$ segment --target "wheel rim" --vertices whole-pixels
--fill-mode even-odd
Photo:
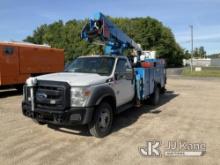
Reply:
[[[110,113],[108,109],[106,108],[104,109],[100,112],[98,123],[99,127],[102,131],[104,131],[109,127],[110,121]]]

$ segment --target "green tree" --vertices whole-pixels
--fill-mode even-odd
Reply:
[[[195,48],[193,53],[193,57],[198,58],[205,58],[206,56],[206,52],[203,46],[202,46],[198,48]]]
[[[203,46],[202,45],[199,49],[199,53],[201,58],[205,58],[206,56],[206,52]]]
[[[184,52],[184,59],[188,59],[191,58],[191,53],[187,50],[183,50]]]
[[[157,20],[150,17],[138,18],[113,18],[109,17],[112,21],[137,43],[141,44],[143,50],[157,50],[157,56],[161,58],[166,58],[168,65],[172,65],[177,66],[182,64],[182,59],[184,58],[184,54],[182,49],[175,40],[174,36],[171,30],[163,25],[162,23]],[[102,49],[97,45],[90,44],[82,40],[80,37],[81,30],[88,20],[70,20],[64,24],[61,20],[48,25],[42,25],[35,30],[31,36],[27,36],[26,41],[38,44],[48,44],[53,47],[62,48],[65,50],[65,57],[66,61],[72,60],[81,55],[96,54],[103,53]],[[127,54],[130,52],[129,50],[124,53]]]
[[[197,48],[195,48],[193,52],[193,57],[195,58],[199,58],[200,54],[199,56],[199,49]]]
[[[46,24],[44,24],[42,25],[35,30],[34,31],[32,36],[27,36],[25,40],[24,38],[24,41],[29,42],[36,44],[44,44],[44,39],[43,39],[45,34],[47,33],[48,27]]]

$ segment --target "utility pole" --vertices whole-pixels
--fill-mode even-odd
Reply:
[[[193,70],[193,25],[190,25],[191,33],[191,73]]]

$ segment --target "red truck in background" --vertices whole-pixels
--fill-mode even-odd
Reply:
[[[32,44],[28,43],[10,42],[0,42],[0,88],[7,88],[11,86],[15,87],[16,89],[21,90],[23,85],[28,77],[35,76],[50,73],[64,71],[64,49],[57,49],[49,47],[50,46]]]

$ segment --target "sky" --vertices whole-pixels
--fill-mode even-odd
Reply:
[[[220,0],[144,0],[78,0],[80,1],[72,0],[18,0],[20,1],[12,0],[0,0],[0,41],[22,41],[27,35],[31,35],[36,27],[46,23],[48,24],[58,20],[62,20],[65,22],[72,19],[84,19],[92,16],[99,11],[107,15],[114,17],[144,17],[149,16],[157,19],[163,23],[163,24],[171,29],[175,36],[177,42],[185,49],[191,50],[190,35],[190,25],[193,25],[194,33],[194,46],[197,47],[204,46],[207,54],[220,53]]]

